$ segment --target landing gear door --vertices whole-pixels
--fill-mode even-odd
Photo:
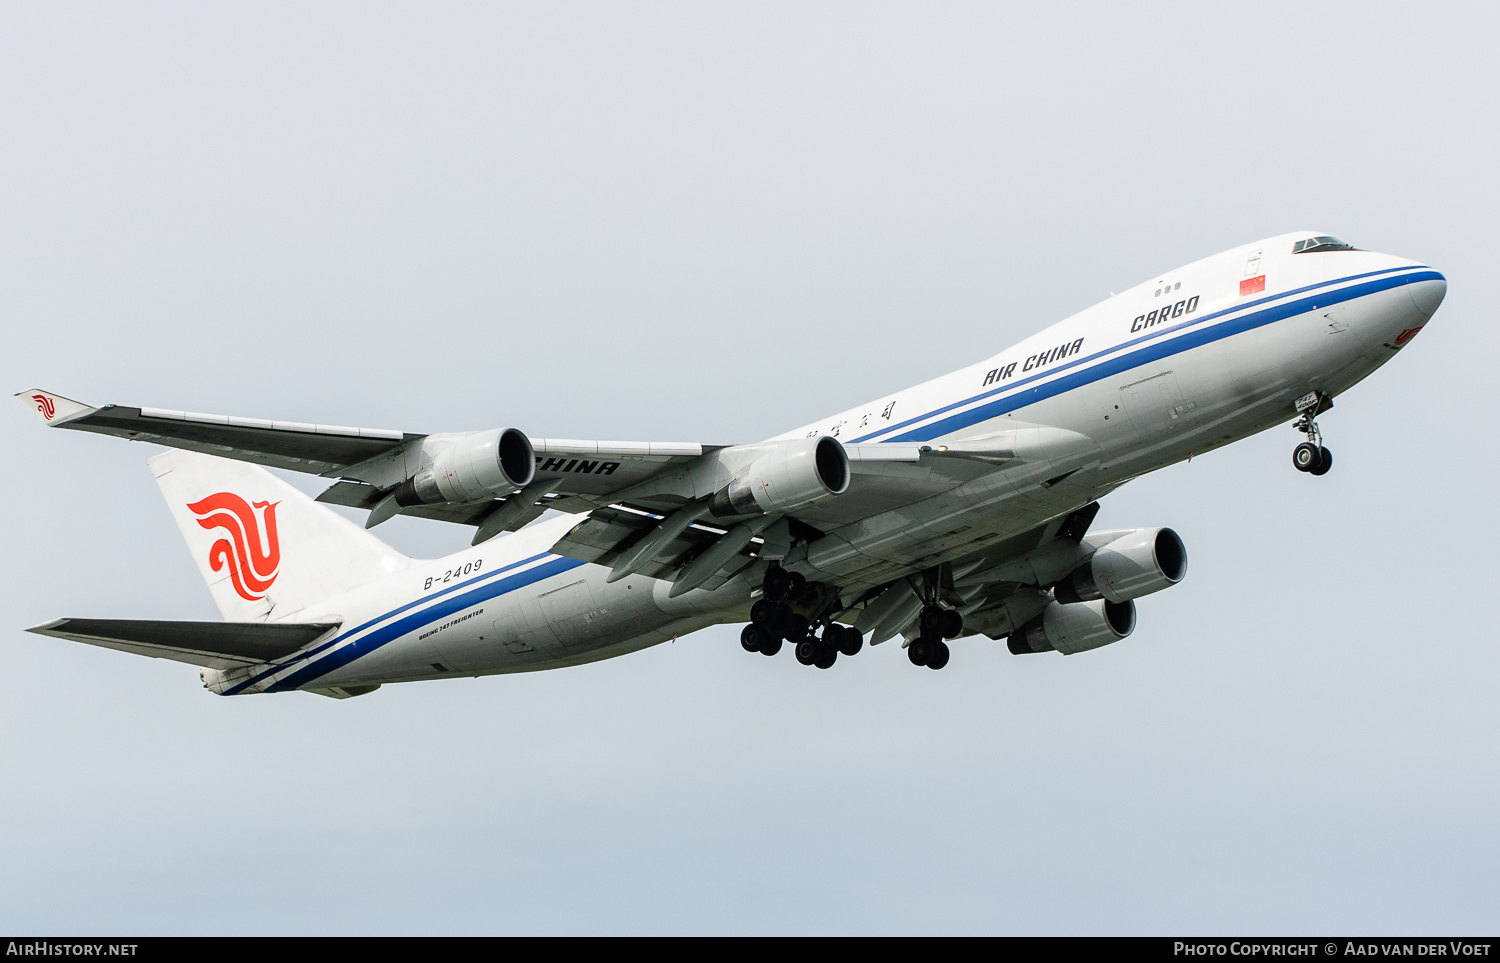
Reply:
[[[1192,423],[1194,405],[1184,399],[1174,372],[1168,371],[1125,386],[1121,388],[1121,403],[1143,440],[1150,440],[1185,431]]]

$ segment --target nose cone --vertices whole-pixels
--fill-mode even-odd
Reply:
[[[1419,280],[1406,285],[1406,289],[1416,309],[1425,317],[1430,319],[1442,302],[1446,293],[1446,278],[1440,273],[1433,270],[1424,273]]]

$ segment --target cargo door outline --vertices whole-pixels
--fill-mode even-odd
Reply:
[[[580,579],[543,593],[538,599],[540,614],[548,625],[548,641],[562,651],[572,651],[593,645],[604,632],[603,622],[596,624],[598,614],[595,595],[587,579]]]
[[[451,671],[482,670],[514,661],[518,655],[524,662],[538,658],[547,641],[537,638],[538,631],[525,611],[536,602],[517,598],[513,595],[492,600],[500,604],[493,616],[487,610],[479,621],[483,627],[475,638],[461,633],[449,638],[440,636],[435,640],[439,661]]]
[[[1195,405],[1184,398],[1174,372],[1169,370],[1122,387],[1120,391],[1121,403],[1137,430],[1142,440],[1148,441],[1183,432],[1190,427],[1193,421]]]

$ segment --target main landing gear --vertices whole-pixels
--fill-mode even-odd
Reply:
[[[798,662],[824,669],[832,667],[839,655],[853,656],[863,648],[863,635],[853,627],[833,623],[827,616],[837,610],[836,593],[817,583],[808,583],[803,576],[773,565],[764,576],[762,598],[751,608],[751,623],[741,631],[741,645],[745,650],[771,656],[780,651],[784,641],[792,644]]]
[[[963,616],[956,610],[942,608],[935,604],[929,604],[922,611],[919,621],[920,635],[907,645],[908,658],[914,665],[923,666],[936,670],[948,665],[951,653],[944,639],[956,638],[963,630]]]
[[[1292,456],[1293,465],[1299,471],[1318,476],[1326,474],[1332,468],[1333,458],[1331,451],[1322,445],[1322,437],[1315,420],[1317,414],[1327,410],[1332,406],[1331,398],[1318,392],[1311,392],[1298,399],[1296,408],[1300,415],[1293,427],[1307,436],[1308,440],[1296,446]]]

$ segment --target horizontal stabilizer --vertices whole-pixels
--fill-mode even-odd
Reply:
[[[28,629],[33,633],[72,640],[157,658],[165,658],[206,667],[225,669],[267,662],[290,655],[338,628],[341,623],[279,623],[62,618]]]

